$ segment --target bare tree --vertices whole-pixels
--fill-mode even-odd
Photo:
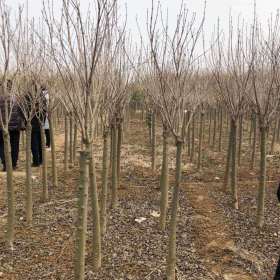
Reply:
[[[155,81],[158,88],[158,96],[157,101],[160,112],[165,120],[175,140],[176,146],[176,178],[173,190],[173,195],[171,209],[171,218],[169,232],[167,267],[166,271],[168,280],[175,280],[176,254],[176,240],[177,218],[179,191],[181,179],[181,169],[182,151],[184,140],[185,123],[184,122],[185,107],[187,102],[195,107],[196,105],[193,99],[192,88],[188,81],[191,79],[192,75],[197,68],[195,47],[201,34],[202,28],[204,22],[205,14],[204,13],[198,26],[194,14],[192,18],[183,1],[177,17],[176,27],[174,32],[170,37],[170,32],[167,21],[161,20],[161,24],[159,24],[159,18],[163,18],[161,11],[160,6],[155,6],[153,0],[152,9],[148,17],[148,35],[150,44],[151,66],[151,74],[156,78]]]
[[[248,32],[243,22],[238,22],[235,30],[233,26],[231,15],[229,18],[229,29],[227,41],[227,44],[224,43],[225,39],[218,27],[217,34],[217,43],[212,46],[209,60],[211,64],[213,76],[216,82],[217,87],[218,99],[222,101],[226,108],[230,116],[231,124],[229,139],[227,160],[224,189],[226,190],[228,185],[230,170],[231,168],[231,189],[233,200],[233,208],[238,209],[237,176],[237,123],[239,118],[243,113],[244,106],[246,102],[246,97],[248,93],[250,84],[249,81],[252,65],[252,56],[250,56],[250,49],[247,43],[246,37]]]
[[[15,53],[13,50],[13,45],[17,40],[17,28],[21,12],[19,8],[19,14],[14,27],[12,23],[10,10],[6,4],[6,0],[0,0],[0,60],[1,66],[0,73],[1,71],[0,84],[0,94],[1,102],[5,105],[0,111],[0,123],[4,145],[4,150],[5,166],[7,174],[6,180],[7,180],[8,217],[7,222],[7,242],[11,249],[13,248],[15,219],[15,214],[13,176],[13,169],[11,156],[10,152],[11,150],[10,146],[9,125],[12,113],[16,110],[18,106],[13,89],[13,81],[17,73],[17,65],[12,65]]]
[[[50,53],[53,58],[65,89],[65,94],[62,96],[77,122],[85,149],[80,161],[89,161],[89,165],[80,162],[80,168],[89,168],[89,191],[91,199],[91,203],[93,220],[93,263],[94,269],[98,269],[101,265],[101,246],[100,233],[99,210],[94,158],[92,148],[92,144],[94,137],[94,128],[96,123],[100,98],[101,88],[100,80],[95,76],[107,31],[110,26],[110,17],[116,6],[116,0],[98,0],[94,1],[94,15],[89,11],[84,19],[78,0],[63,0],[62,14],[60,21],[56,21],[53,12],[53,8],[49,2],[45,3],[43,14],[48,28],[50,48]],[[75,275],[76,279],[84,279],[84,260],[87,211],[84,211],[77,226],[76,263]],[[81,182],[79,186],[79,194],[85,198],[79,200],[78,209],[83,209],[86,205],[82,204],[87,200],[86,175],[86,171],[81,169]]]
[[[279,10],[275,17],[270,17],[268,24],[267,32],[264,31],[258,20],[255,12],[254,24],[253,24],[251,36],[251,46],[253,58],[251,82],[252,90],[249,99],[253,109],[258,119],[260,138],[260,173],[258,197],[257,218],[257,223],[258,227],[263,227],[264,223],[265,199],[266,173],[266,157],[267,133],[270,125],[277,115],[280,103],[280,75],[280,61],[279,14]]]

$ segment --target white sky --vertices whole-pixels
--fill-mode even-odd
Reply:
[[[228,18],[229,12],[231,9],[233,17],[240,15],[246,18],[249,22],[252,20],[253,10],[253,0],[207,0],[206,17],[205,27],[204,28],[206,36],[206,40],[210,40],[211,35],[213,28],[217,21],[218,17],[220,18],[220,24],[223,29],[227,30]],[[143,32],[145,33],[146,29],[146,15],[147,11],[151,6],[151,0],[118,0],[121,7],[125,12],[125,4],[127,4],[128,18],[127,26],[132,32],[133,37],[136,41],[138,37],[138,31],[136,23],[136,16],[138,17],[138,21]],[[257,12],[260,20],[265,24],[271,13],[276,13],[276,10],[280,8],[280,0],[257,0]],[[170,25],[174,24],[176,19],[176,15],[181,3],[181,0],[161,0],[163,8],[168,8]],[[38,17],[40,16],[42,7],[41,0],[29,0],[29,12],[30,16]],[[194,11],[201,15],[204,0],[185,0],[190,11]],[[14,9],[20,4],[26,4],[28,0],[6,0],[7,4]],[[79,0],[82,5],[86,6],[93,0]],[[60,3],[62,0],[54,0],[54,3]]]

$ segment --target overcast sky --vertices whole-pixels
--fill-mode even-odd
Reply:
[[[219,16],[221,25],[226,32],[229,12],[231,10],[233,17],[241,15],[249,21],[252,21],[253,7],[253,0],[207,0],[205,29],[206,39],[210,39],[213,28],[217,21]],[[151,0],[118,0],[124,15],[125,13],[125,5],[127,5],[128,22],[127,25],[132,32],[133,37],[136,41],[138,36],[136,21],[136,15],[140,26],[144,33],[146,29],[146,15],[147,11],[151,6]],[[257,12],[261,21],[265,24],[271,13],[275,13],[280,7],[280,0],[257,0]],[[170,25],[172,26],[176,19],[176,15],[181,3],[181,0],[160,0],[164,9],[168,9]],[[35,17],[40,17],[42,7],[41,0],[28,0],[29,5],[29,14]],[[201,14],[204,0],[187,0],[186,2],[189,10]],[[15,8],[20,4],[26,4],[27,0],[6,0],[7,4],[14,8]],[[92,0],[80,0],[80,3],[86,7]],[[55,0],[54,3],[58,3],[62,0]]]

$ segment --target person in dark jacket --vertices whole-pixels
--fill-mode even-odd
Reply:
[[[49,148],[50,148],[51,143],[50,132],[49,121],[48,117],[48,113],[46,112],[45,120],[44,124],[44,128],[46,140],[46,147]],[[46,102],[46,108],[48,108],[49,102],[49,95],[48,91],[45,86],[42,86],[41,89],[43,95],[45,99],[44,99]]]
[[[8,110],[11,110],[8,126],[10,140],[12,164],[14,171],[17,167],[18,157],[19,153],[20,133],[22,128],[23,120],[23,115],[19,105],[17,103],[16,99],[10,95],[3,96],[3,94],[0,98],[0,107],[3,123],[4,125],[6,121],[5,118],[5,103],[7,104]],[[4,147],[3,130],[2,123],[0,123],[0,158],[3,165],[3,171],[6,171],[4,151]],[[11,80],[7,80],[7,90],[9,94],[12,88],[12,84]]]
[[[30,108],[29,112],[30,111],[31,113],[31,107],[35,107],[35,112],[33,112],[33,116],[31,122],[32,129],[31,136],[31,148],[33,160],[33,162],[32,166],[35,167],[39,167],[42,163],[42,149],[41,134],[40,130],[42,125],[44,124],[46,116],[46,99],[44,95],[40,92],[38,93],[36,84],[34,84],[34,89],[33,89],[35,94],[33,96],[31,93],[27,94],[26,98]]]

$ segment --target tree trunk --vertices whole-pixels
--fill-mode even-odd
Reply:
[[[111,207],[114,208],[117,206],[117,199],[118,201],[117,194],[117,184],[118,180],[117,175],[117,137],[117,131],[116,124],[114,124],[112,128],[112,165],[111,163],[112,169],[112,192],[111,203]]]
[[[167,213],[168,205],[168,199],[169,179],[168,158],[168,134],[167,129],[165,125],[163,125],[163,154],[162,163],[161,174],[160,187],[161,191],[160,204],[160,229],[165,231]]]
[[[276,139],[278,140],[276,140],[278,144],[280,140],[280,121],[278,116],[277,118],[277,123],[278,121],[277,130],[277,135]]]
[[[177,219],[177,215],[179,199],[179,193],[181,178],[181,171],[182,151],[183,141],[180,139],[176,139],[176,173],[175,184],[173,190],[173,194],[171,208],[171,215],[169,231],[168,251],[167,264],[167,280],[175,280],[176,272],[175,274],[176,268],[176,241]]]
[[[149,144],[152,145],[152,117],[153,119],[152,114],[150,111],[147,111],[147,123],[149,135]]]
[[[195,116],[193,113],[192,120],[192,144],[190,161],[193,162],[194,158],[195,150]]]
[[[113,126],[111,126],[110,131],[110,166],[108,166],[112,169],[113,157],[114,143],[113,136],[114,138]],[[112,174],[112,170],[111,171]]]
[[[254,126],[254,114],[251,115],[250,124],[249,139],[249,144],[251,147],[252,141],[252,137]]]
[[[78,210],[77,215],[76,238],[75,251],[75,261],[74,268],[75,280],[83,280],[85,275],[85,262],[86,240],[87,227],[88,197],[88,163],[87,161],[89,156],[87,151],[80,151],[80,170],[79,185],[77,194],[78,198],[77,206]]]
[[[236,164],[237,150],[236,148],[237,144],[237,127],[236,120],[231,119],[232,133],[232,152],[231,171],[231,186],[233,202],[233,207],[236,209],[238,209],[238,203],[237,184],[237,162]]]
[[[266,177],[266,146],[267,132],[267,128],[262,125],[264,124],[260,123],[260,174],[259,187],[258,196],[257,217],[257,227],[262,228],[264,224],[264,211],[265,197]]]
[[[21,131],[21,135],[22,143],[21,143],[22,145],[22,149],[25,150],[25,142],[26,144],[25,140],[26,136],[25,135],[25,131]]]
[[[53,124],[53,118],[52,114],[49,114],[49,119],[50,133],[51,149],[52,167],[52,181],[53,187],[58,187],[57,167],[56,153],[56,149],[55,136]]]
[[[64,172],[67,172],[69,167],[68,160],[68,149],[69,151],[68,144],[69,146],[68,137],[68,133],[69,135],[68,128],[68,119],[66,115],[65,116],[65,122],[64,139]]]
[[[257,115],[253,114],[252,119],[253,117],[252,122],[253,138],[252,147],[251,160],[250,165],[250,169],[253,170],[254,168],[255,162],[256,146],[256,142],[257,136],[256,138],[257,130],[257,125],[256,116]]]
[[[200,115],[200,120],[199,135],[199,139],[198,156],[198,160],[197,167],[198,171],[201,171],[201,167],[202,149],[203,136],[204,124],[204,114],[202,111]]]
[[[120,179],[121,161],[121,151],[123,136],[122,138],[123,131],[122,127],[122,122],[120,121],[118,121],[117,126],[117,188],[121,187],[120,186]]]
[[[13,171],[11,155],[10,139],[8,129],[3,129],[4,151],[5,160],[5,164],[7,176],[6,178],[7,182],[7,196],[8,204],[7,202],[8,207],[7,226],[7,234],[6,236],[8,245],[12,250],[13,248],[14,235],[15,219],[15,198],[13,180]]]
[[[26,186],[25,200],[26,206],[25,204],[26,214],[26,220],[28,225],[32,225],[33,213],[33,198],[32,183],[32,179],[31,158],[31,137],[32,127],[30,122],[27,122],[26,127],[26,142],[25,151],[26,155],[25,162],[26,171],[26,175],[25,188]]]
[[[224,183],[223,188],[224,192],[227,192],[230,179],[230,170],[232,155],[232,124],[230,125],[228,141],[227,156],[226,166],[224,179]]]
[[[76,161],[77,147],[78,131],[78,129],[77,124],[75,121],[74,126],[74,135],[73,150],[73,160],[74,166]]]
[[[274,126],[273,130],[272,134],[273,133],[272,137],[271,146],[270,153],[273,154],[274,152],[274,150],[276,138],[278,123],[277,119],[275,122],[275,126]]]
[[[239,136],[238,151],[238,166],[240,166],[241,162],[242,147],[243,135],[243,116],[240,116],[239,123]]]
[[[71,113],[69,120],[69,156],[70,154],[69,160],[69,164],[72,169],[73,165],[73,117]]]
[[[99,135],[99,122],[97,117],[95,128],[94,133],[95,138],[97,138]]]
[[[226,114],[226,131],[228,131],[229,127],[229,116],[230,115]]]
[[[108,177],[108,131],[104,131],[103,138],[103,152],[102,171],[102,184],[101,203],[100,222],[101,231],[101,235],[104,236],[106,232],[107,218],[107,210],[106,212],[107,206],[107,197]]]
[[[188,125],[187,132],[187,140],[188,152],[188,156],[192,155],[191,154],[191,135],[190,131],[191,133],[190,125]],[[188,112],[188,124],[189,124],[191,116],[191,112],[189,110]]]
[[[65,132],[64,150],[64,172],[67,172],[69,168],[68,157],[68,149],[69,151],[68,144],[69,146],[68,139],[68,133],[69,135],[68,128],[68,119],[66,115],[65,116],[65,129],[64,134]]]
[[[152,172],[154,173],[156,169],[156,116],[154,112],[152,115],[152,145],[151,149],[152,157]]]
[[[216,136],[217,124],[217,111],[218,110],[214,109],[214,113],[213,120],[214,122],[213,127],[214,125],[213,130],[213,137],[212,144],[212,148],[215,149]]]
[[[221,107],[220,112],[220,119],[219,134],[219,144],[218,151],[221,152],[222,148],[222,140],[223,124],[223,110]]]
[[[210,147],[211,143],[211,133],[212,119],[212,111],[210,108],[209,113],[209,124],[208,139],[208,144]]]
[[[142,112],[141,121],[144,122],[145,120],[145,110],[142,104],[141,109],[141,114]]]
[[[41,124],[40,129],[41,136],[42,154],[42,183],[43,187],[42,192],[42,201],[45,202],[47,201],[49,197],[48,192],[48,185],[47,170],[47,166],[48,162],[47,162],[46,143],[45,132],[43,127]]]
[[[93,242],[92,246],[93,252],[93,268],[96,272],[101,266],[101,246],[100,215],[99,210],[98,193],[96,179],[96,174],[95,163],[93,154],[92,150],[92,145],[90,145],[91,147],[87,147],[87,149],[90,149],[89,168],[89,180],[90,184],[89,186],[89,190],[91,201],[92,214],[93,228]]]

